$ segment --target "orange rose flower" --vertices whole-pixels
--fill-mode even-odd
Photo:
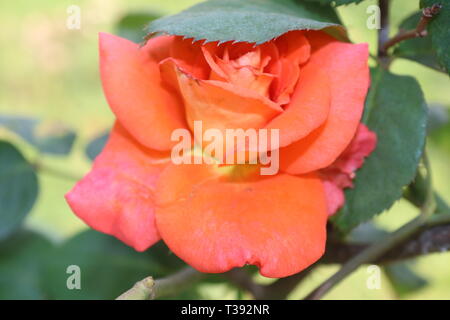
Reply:
[[[100,34],[100,66],[102,83],[107,100],[117,119],[106,147],[95,162],[92,171],[68,193],[67,200],[74,212],[94,229],[113,235],[139,251],[145,250],[162,239],[175,254],[199,271],[217,273],[250,264],[259,266],[262,275],[269,277],[285,277],[299,272],[320,258],[325,249],[327,217],[344,204],[343,188],[351,187],[354,171],[362,165],[363,160],[375,147],[376,136],[360,123],[369,83],[368,49],[366,44],[353,44],[341,42],[320,31],[292,31],[261,45],[242,43],[193,42],[178,36],[160,36],[149,40],[143,47],[124,39],[106,34]],[[177,142],[171,140],[172,131],[182,128],[193,131],[193,121],[202,121],[204,129],[279,129],[280,170],[276,175],[264,176],[257,170],[260,165],[174,164],[171,160],[171,150]]]

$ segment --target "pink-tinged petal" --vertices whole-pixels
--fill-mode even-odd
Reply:
[[[323,182],[326,199],[327,203],[327,207],[329,216],[331,216],[335,213],[343,206],[345,201],[345,197],[344,193],[342,189],[332,182],[328,180],[324,180]]]
[[[375,150],[377,142],[377,138],[376,134],[368,129],[364,124],[360,124],[356,134],[349,146],[346,149],[332,165],[319,171],[319,175],[323,179],[328,206],[329,215],[333,215],[339,209],[343,206],[345,200],[343,190],[346,188],[353,187],[353,183],[352,181],[356,175],[356,171],[363,166],[364,160]]]
[[[376,134],[368,129],[364,124],[360,124],[354,138],[350,144],[342,154],[338,158],[332,165],[333,168],[336,168],[345,173],[352,174],[363,165],[364,159],[368,156],[375,150],[377,142],[377,138]]]
[[[154,210],[154,202],[155,184],[161,172],[170,160],[167,154],[143,148],[117,123],[112,131],[107,145],[95,161],[92,171],[83,178],[66,196],[68,203],[77,216],[94,229],[114,236],[139,251],[145,250],[160,239],[155,223]]]
[[[269,277],[285,277],[299,272],[315,262],[323,254],[325,245],[327,212],[322,182],[314,175],[300,176],[291,176],[284,174],[267,177],[245,173],[247,167],[235,174],[224,176],[219,174],[217,167],[205,165],[171,165],[164,171],[158,184],[156,219],[158,229],[163,240],[176,255],[201,272],[219,273],[248,264],[258,265],[262,275]]]
[[[161,77],[159,69],[159,61],[169,53],[169,48],[174,41],[174,37],[157,37],[149,40],[145,46],[140,49],[139,45],[125,39],[112,35],[100,33],[100,68],[102,83],[105,95],[112,110],[125,128],[142,144],[150,148],[158,150],[168,150],[176,143],[170,140],[172,131],[178,128],[186,128],[182,103],[179,94],[166,84]]]

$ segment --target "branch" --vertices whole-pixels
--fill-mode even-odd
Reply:
[[[55,177],[71,181],[78,181],[82,179],[83,175],[72,174],[71,172],[67,172],[66,170],[62,170],[56,167],[51,166],[38,159],[31,163],[31,164],[37,172],[38,171],[52,175]]]
[[[429,22],[441,11],[442,5],[440,4],[433,4],[433,6],[429,7],[423,9],[421,18],[416,28],[412,30],[399,32],[396,36],[391,39],[390,40],[380,44],[379,49],[380,47],[380,56],[386,56],[388,49],[392,47],[402,41],[419,37],[423,37],[427,36],[427,31],[426,29]]]
[[[393,247],[402,242],[414,233],[419,228],[424,224],[423,217],[428,214],[429,210],[427,209],[417,218],[413,220],[385,238],[384,240],[374,244],[371,246],[363,250],[345,263],[340,270],[328,279],[305,298],[307,300],[316,300],[320,299],[336,285],[359,267],[359,266],[375,261],[388,251]]]
[[[38,164],[34,166],[36,170],[53,176],[58,178],[67,180],[72,181],[78,181],[82,179],[82,175],[76,175],[54,167],[47,166],[47,165]]]
[[[149,300],[152,295],[155,283],[155,282],[152,277],[148,277],[144,279],[139,281],[130,289],[115,299],[117,300]]]
[[[437,226],[426,230],[422,232],[414,239],[407,242],[402,246],[388,252],[380,259],[374,262],[377,263],[388,263],[411,258],[422,255],[438,252],[444,252],[450,250],[450,220],[448,225],[442,226]]]
[[[427,172],[426,181],[427,190],[426,191],[426,200],[419,216],[394,232],[381,241],[372,245],[353,257],[347,262],[342,267],[338,272],[333,275],[317,288],[304,298],[307,300],[316,300],[321,298],[333,288],[337,284],[363,264],[369,263],[373,261],[376,261],[386,253],[413,235],[425,225],[426,225],[428,219],[434,212],[436,207],[436,203],[432,186],[431,172],[427,156],[424,154],[423,160]]]
[[[383,48],[384,44],[388,41],[389,37],[389,7],[390,3],[388,2],[391,0],[379,0],[380,14],[380,28],[378,32],[378,55],[381,59],[382,58],[386,57],[385,51],[384,53],[381,48]]]
[[[440,214],[433,217],[427,225],[427,228],[423,228],[410,239],[402,243],[388,251],[381,257],[376,260],[367,262],[367,263],[386,264],[437,252],[441,252],[450,250],[450,214]],[[331,242],[327,245],[327,249],[325,254],[319,263],[330,264],[342,264],[359,254],[368,248],[370,244],[355,243],[351,244]]]
[[[162,279],[155,280],[151,277],[148,277],[138,282],[129,290],[119,296],[116,300],[141,300],[156,299],[160,297],[172,295],[189,286],[201,278],[204,275],[190,267],[186,267],[177,273]]]

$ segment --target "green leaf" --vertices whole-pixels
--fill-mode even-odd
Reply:
[[[152,276],[157,278],[165,276],[169,273],[174,272],[185,265],[162,244],[158,244],[144,253],[137,252],[113,237],[95,231],[89,230],[76,236],[61,246],[55,249],[52,259],[49,259],[44,280],[47,291],[52,299],[113,299],[130,288],[138,281],[148,276]],[[80,282],[82,290],[69,290],[66,285],[67,279],[70,275],[66,273],[67,268],[72,265],[79,266],[81,273]]]
[[[442,8],[439,14],[432,19],[428,25],[427,29],[431,38],[432,45],[437,54],[440,62],[444,69],[450,74],[450,6],[450,2],[447,0],[439,0],[441,1],[433,0],[421,0],[420,4],[422,8],[426,7],[430,7],[434,4],[438,3],[442,4]]]
[[[353,189],[346,189],[345,195],[346,201],[344,206],[333,220],[342,231],[346,231],[372,218],[377,214],[391,207],[394,202],[401,197],[403,187],[411,182],[415,176],[416,170],[423,151],[426,133],[427,111],[421,87],[413,77],[394,75],[385,70],[379,68],[372,71],[372,84],[367,98],[363,120],[369,128],[377,134],[378,140],[376,149],[366,160],[362,168],[357,171]]]
[[[92,161],[98,156],[105,146],[109,136],[109,130],[108,130],[92,140],[88,145],[86,149],[86,154],[91,161]]]
[[[38,180],[34,169],[26,160],[18,150],[11,144],[4,141],[0,141],[0,239],[5,238],[19,228],[25,218],[32,208],[36,200],[38,193]]]
[[[162,18],[154,21],[148,26],[148,32],[153,35],[162,34],[178,35],[197,40],[217,41],[224,42],[228,41],[245,42],[260,44],[273,39],[291,30],[309,29],[316,30],[324,30],[342,38],[346,38],[344,29],[338,25],[340,21],[331,6],[322,6],[318,4],[293,0],[210,0],[199,4],[176,15]]]
[[[0,127],[4,127],[9,130],[15,133],[42,152],[51,154],[62,155],[68,154],[71,150],[76,137],[75,132],[58,123],[42,122],[33,118],[1,115],[0,118]]]
[[[417,38],[411,39],[400,42],[398,46],[395,49],[393,53],[396,57],[412,60],[434,69],[439,71],[443,71],[441,67],[438,62],[437,54],[432,45],[431,37],[425,37],[421,38],[419,37]],[[400,30],[406,31],[415,29],[422,16],[422,12],[417,12],[405,19],[399,26]]]
[[[39,299],[46,299],[47,297],[43,287],[42,280],[44,261],[47,260],[52,249],[52,244],[45,238],[36,233],[23,230],[15,234],[10,238],[0,243],[0,300],[30,299],[34,300]]]
[[[358,4],[364,0],[308,0],[306,1],[311,1],[318,2],[322,4],[334,5],[336,6],[352,4],[353,3]]]
[[[130,13],[122,17],[119,21],[116,26],[117,34],[122,37],[137,43],[139,43],[143,41],[146,34],[145,30],[145,26],[150,22],[160,17],[161,15],[153,13],[135,12],[137,13]]]
[[[404,297],[421,289],[428,285],[427,280],[418,275],[411,269],[407,263],[401,262],[399,263],[391,264],[384,267],[384,270],[394,290],[399,298],[404,298]]]

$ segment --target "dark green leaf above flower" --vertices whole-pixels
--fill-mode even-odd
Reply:
[[[192,7],[178,14],[153,21],[146,30],[151,34],[168,34],[182,36],[196,40],[218,41],[223,42],[231,41],[240,42],[247,42],[259,44],[266,42],[292,30],[324,30],[331,33],[340,38],[346,38],[344,29],[339,26],[339,20],[332,7],[308,2],[303,2],[292,0],[210,0]]]

